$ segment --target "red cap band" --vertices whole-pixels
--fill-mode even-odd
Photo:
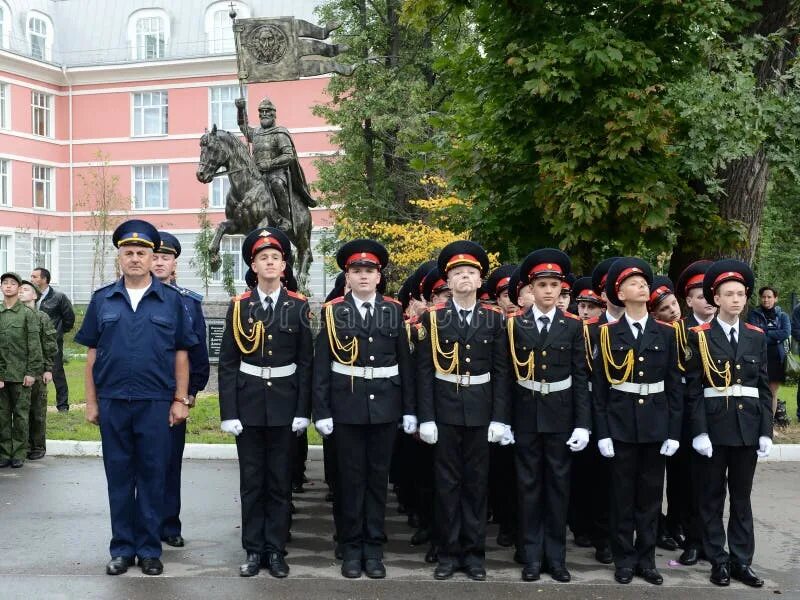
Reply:
[[[563,290],[570,291],[571,289],[571,285],[568,281],[564,280],[561,282],[561,286]]]
[[[600,288],[603,289],[604,289],[607,281],[608,274],[606,273],[601,277],[600,284]]]
[[[502,292],[501,288],[508,287],[510,282],[510,277],[505,277],[501,279],[500,279],[497,284],[495,288],[495,293],[498,294]]]
[[[686,283],[684,287],[685,295],[691,289],[698,287],[702,287],[703,282],[704,278],[704,273],[700,273],[691,277]]]
[[[580,301],[581,300],[587,299],[595,301],[599,301],[602,299],[591,289],[584,289],[579,292],[576,296],[576,300]]]
[[[629,277],[637,274],[642,275],[643,271],[637,267],[631,267],[623,270],[619,275],[615,283],[615,290],[618,291],[620,286],[625,279]]]
[[[479,260],[471,254],[456,254],[450,258],[446,265],[445,272],[456,266],[465,265],[473,266],[482,271],[482,266]]]
[[[661,300],[673,292],[666,286],[661,286],[653,291],[650,296],[649,302],[652,306],[656,304]]]
[[[733,280],[738,281],[744,284],[744,276],[740,273],[733,271],[726,271],[718,276],[715,280],[712,286],[712,289],[716,290],[717,286],[726,281]]]
[[[438,279],[431,289],[433,294],[434,293],[439,293],[442,289],[443,288],[448,288],[447,284],[444,280],[440,279]]]
[[[277,239],[273,237],[269,236],[259,237],[253,245],[251,251],[251,259],[255,257],[256,253],[261,249],[268,247],[272,247],[278,250],[283,254],[283,249],[281,245]]]
[[[357,262],[367,262],[374,263],[376,267],[380,268],[380,259],[375,255],[371,253],[361,252],[352,255],[348,258],[345,264],[345,268],[349,267],[352,263]]]
[[[553,263],[540,263],[542,264],[535,265],[528,274],[528,279],[534,278],[538,275],[546,276],[550,275],[554,275],[561,279],[564,276],[560,265]]]

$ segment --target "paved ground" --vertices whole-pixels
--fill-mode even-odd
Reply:
[[[612,568],[594,563],[591,550],[569,546],[567,560],[574,582],[560,585],[547,579],[533,584],[522,583],[510,549],[499,548],[494,542],[497,526],[491,526],[487,558],[488,582],[475,584],[460,574],[448,582],[434,582],[431,568],[422,561],[423,550],[411,547],[405,517],[390,508],[387,531],[390,538],[386,559],[388,577],[385,581],[343,580],[332,554],[330,505],[325,503],[320,462],[310,462],[308,493],[294,496],[297,509],[288,559],[292,572],[289,579],[277,581],[264,572],[254,579],[241,579],[236,568],[244,557],[240,544],[237,464],[233,461],[186,461],[184,468],[184,533],[188,543],[185,548],[164,550],[165,576],[145,577],[135,568],[125,575],[113,578],[104,574],[110,528],[104,474],[100,459],[46,458],[18,470],[0,469],[0,598],[178,598],[297,599],[312,598],[450,600],[535,598],[541,600],[568,598],[604,599],[763,598],[779,594],[786,598],[800,598],[800,463],[759,464],[754,499],[757,535],[755,569],[768,580],[764,590],[753,591],[735,582],[729,589],[718,589],[708,583],[709,565],[703,564],[690,568],[671,563],[678,555],[658,550],[657,562],[666,580],[660,589],[636,580],[629,587],[614,584]]]

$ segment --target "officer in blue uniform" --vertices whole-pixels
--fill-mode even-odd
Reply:
[[[157,229],[143,220],[129,220],[118,226],[113,235],[123,278],[94,292],[76,341],[88,347],[85,393],[87,421],[100,425],[103,455],[108,487],[112,532],[110,547],[111,559],[105,569],[110,576],[127,572],[137,556],[143,573],[154,576],[162,573],[160,532],[163,509],[167,467],[170,453],[170,427],[184,422],[188,414],[189,358],[188,351],[199,343],[181,295],[151,275],[153,252],[159,248],[161,241]]]
[[[162,282],[179,292],[192,323],[192,328],[200,342],[189,351],[190,374],[189,379],[189,391],[190,409],[194,406],[198,392],[205,388],[209,377],[209,361],[206,340],[206,327],[202,309],[202,296],[195,292],[175,285],[177,260],[181,253],[180,241],[173,235],[165,231],[159,231],[161,242],[159,249],[154,253],[153,274]],[[185,544],[181,528],[180,514],[181,498],[181,474],[182,458],[185,444],[186,422],[171,427],[171,452],[167,475],[165,494],[165,511],[161,531],[161,539],[170,546],[181,547]]]

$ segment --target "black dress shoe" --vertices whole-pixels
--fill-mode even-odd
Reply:
[[[240,567],[239,573],[241,577],[251,577],[256,575],[259,573],[261,560],[261,555],[256,552],[247,552],[246,561]]]
[[[69,406],[60,406],[62,407],[57,407],[57,411],[60,413],[67,412],[69,411]]]
[[[587,535],[578,534],[574,536],[574,540],[575,544],[579,547],[592,547],[592,541]]]
[[[185,547],[185,542],[184,538],[180,535],[173,535],[175,536],[169,536],[165,537],[162,541],[168,545],[174,547]]]
[[[106,573],[109,575],[119,575],[127,572],[128,568],[134,565],[135,561],[134,557],[128,557],[121,556],[117,557],[113,557],[106,565]]]
[[[617,582],[621,584],[630,584],[633,578],[634,572],[633,568],[619,567],[615,570],[614,578]]]
[[[670,551],[674,551],[678,549],[678,545],[674,538],[670,535],[666,533],[660,533],[657,538],[656,544],[659,548]]]
[[[564,565],[552,566],[549,567],[549,572],[552,579],[559,582],[567,582],[571,581],[571,575]]]
[[[270,575],[276,578],[284,578],[288,576],[289,572],[289,567],[284,558],[283,552],[270,552],[267,556],[267,565]]]
[[[11,460],[9,459],[0,459],[0,468],[10,467],[9,466],[11,465]]]
[[[297,484],[293,484],[292,489],[292,493],[299,494],[305,493],[305,490],[303,486],[303,483],[299,483]]]
[[[450,562],[446,562],[444,563],[440,562],[437,566],[434,571],[434,578],[438,580],[445,580],[451,578],[455,572],[455,567],[454,563]]]
[[[635,573],[649,583],[655,585],[661,585],[663,582],[663,578],[656,568],[637,568]]]
[[[691,566],[697,564],[699,559],[699,549],[691,547],[687,547],[681,554],[678,560],[679,563],[686,566]]]
[[[730,577],[739,581],[751,587],[762,587],[764,583],[763,579],[759,578],[748,565],[731,564]]]
[[[465,567],[464,570],[468,578],[475,581],[484,581],[486,578],[486,572],[484,567],[479,565],[471,565]]]
[[[27,456],[28,460],[37,460],[41,459],[45,456],[46,452],[43,450],[38,450],[30,452]]]
[[[730,571],[727,563],[722,563],[724,564],[714,565],[712,568],[710,579],[711,583],[720,586],[729,586],[730,582]]]
[[[361,560],[357,559],[350,559],[343,561],[341,569],[341,573],[344,577],[353,579],[356,578],[360,578],[362,573],[362,567]]]
[[[531,564],[526,566],[522,568],[521,576],[522,580],[528,582],[538,581],[540,578],[540,564]]]
[[[21,468],[25,462],[21,459],[16,459],[16,458],[11,460],[11,468]]]
[[[425,562],[429,564],[438,563],[438,549],[436,545],[431,544],[424,558]]]
[[[512,533],[501,531],[498,535],[496,539],[497,544],[502,547],[511,547],[514,542],[514,536]]]
[[[364,571],[367,577],[373,579],[383,579],[386,575],[386,569],[381,559],[373,559],[365,559]]]
[[[325,499],[325,502],[329,502],[330,503],[334,502],[334,496],[333,492],[329,492],[331,491],[327,492],[324,499]]]
[[[410,542],[411,546],[418,546],[427,543],[430,539],[430,531],[426,528],[419,528],[412,536]]]
[[[611,564],[613,561],[613,555],[609,546],[605,546],[596,549],[595,554],[595,559],[602,564]]]
[[[152,576],[159,575],[163,573],[163,565],[159,558],[139,558],[139,565],[143,574]]]

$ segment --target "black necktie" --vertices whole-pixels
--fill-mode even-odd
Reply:
[[[363,302],[362,306],[365,310],[364,316],[363,318],[364,324],[367,329],[371,328],[372,320],[371,303],[367,302]]]
[[[636,332],[635,337],[636,341],[635,346],[636,350],[638,351],[640,347],[643,330],[641,323],[635,321],[634,328]]]
[[[542,315],[538,319],[542,325],[540,331],[540,336],[543,337],[547,335],[548,331],[548,327],[550,320],[546,315]]]
[[[468,325],[468,323],[467,319],[471,312],[471,310],[461,309],[459,310],[460,322],[460,326],[465,329]]]
[[[731,328],[730,333],[730,343],[734,353],[734,355],[736,355],[738,347],[738,343],[736,337],[736,330],[733,328]]]
[[[271,296],[266,296],[264,303],[265,304],[264,309],[264,317],[263,321],[267,323],[267,324],[271,323],[273,315],[273,300]]]

